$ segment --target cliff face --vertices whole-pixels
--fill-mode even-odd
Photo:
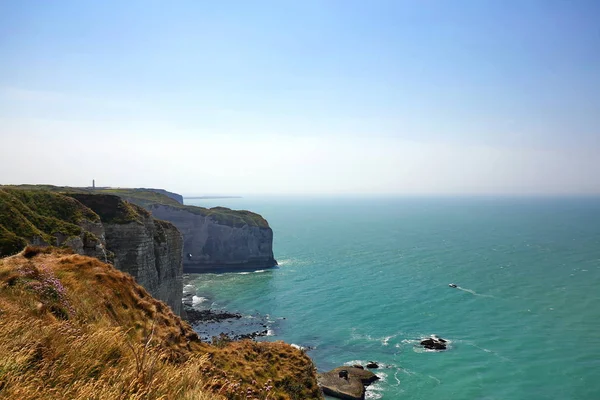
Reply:
[[[219,267],[242,267],[246,266],[271,267],[277,264],[274,258],[272,246],[273,236],[272,230],[261,217],[258,223],[255,218],[259,215],[249,213],[245,215],[249,218],[233,219],[226,217],[238,213],[243,213],[220,208],[216,212],[196,207],[177,207],[155,204],[147,207],[155,218],[172,222],[182,234],[184,239],[183,250],[184,254],[183,265],[185,270],[191,272],[208,268]]]
[[[126,202],[114,195],[77,193],[64,194],[42,190],[0,189],[0,257],[17,253],[27,244],[46,246],[68,247],[78,254],[90,256],[114,264],[117,268],[130,274],[155,297],[166,302],[177,314],[181,314],[182,278],[182,256],[183,240],[178,230],[171,223],[156,220],[143,208]]]
[[[166,302],[177,314],[181,314],[181,298],[183,289],[182,276],[182,249],[183,243],[182,236],[174,225],[168,222],[155,220],[145,209],[133,204],[124,203],[118,196],[108,195],[70,194],[75,198],[98,214],[103,222],[107,248],[114,252],[114,263],[115,267],[135,277],[137,282],[148,290],[152,296]],[[116,214],[113,210],[120,210]]]
[[[172,222],[183,235],[184,243],[184,253],[183,266],[186,272],[200,272],[204,270],[225,267],[229,268],[246,267],[271,267],[278,264],[274,258],[272,249],[273,233],[267,221],[258,214],[243,210],[233,210],[222,207],[207,208],[183,205],[181,195],[159,189],[105,188],[93,192],[116,195],[149,211],[155,218]]]

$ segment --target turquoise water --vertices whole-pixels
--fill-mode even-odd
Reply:
[[[213,307],[249,314],[268,314],[273,335],[268,340],[282,340],[306,347],[320,371],[344,364],[374,360],[385,366],[376,372],[383,380],[369,388],[368,397],[387,399],[600,399],[600,198],[524,199],[314,198],[270,198],[192,200],[190,204],[248,209],[263,214],[275,232],[274,250],[281,267],[261,272],[195,275],[188,278]],[[427,352],[414,345],[419,339],[434,333],[451,341],[449,351]],[[449,288],[448,283],[457,283],[458,289]]]

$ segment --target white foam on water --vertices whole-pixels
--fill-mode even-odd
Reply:
[[[289,345],[299,350],[305,350],[305,347],[292,343]]]
[[[401,343],[396,344],[395,347],[399,348],[403,344],[415,344],[420,342],[419,340],[413,339],[403,339],[401,342]]]
[[[387,381],[388,375],[388,374],[380,370],[375,371],[377,372],[376,374],[379,378],[379,380],[375,382],[375,384],[370,386],[377,386],[377,383],[382,383]]]
[[[369,386],[366,391],[365,394],[365,399],[379,399],[383,397],[383,394],[377,392],[372,388]]]
[[[255,273],[262,273],[267,271],[263,269],[264,270],[257,270],[253,272]]]
[[[240,272],[237,274],[242,275],[247,275],[251,273],[249,272]]]
[[[397,384],[397,386],[399,386],[401,382],[399,378],[398,377],[398,373],[400,370],[401,369],[397,369],[394,374],[394,378]]]
[[[196,290],[195,286],[190,284],[183,286],[183,293],[194,293]]]
[[[367,361],[361,360],[352,360],[344,363],[345,366],[360,365],[364,365],[368,362]]]
[[[377,399],[382,398],[383,394],[384,393],[380,393],[384,390],[384,384],[387,380],[388,374],[384,372],[378,370],[376,374],[380,379],[369,385],[366,389],[365,398],[372,399]]]
[[[387,346],[389,344],[389,340],[396,337],[398,335],[391,335],[383,338],[381,342],[383,344],[381,345]]]
[[[205,297],[199,296],[195,296],[195,294],[192,298],[192,304],[193,306],[198,305],[202,303],[206,302],[209,300]]]
[[[390,340],[398,336],[398,334],[380,337],[374,337],[368,334],[362,334],[356,333],[356,328],[352,328],[352,332],[351,335],[352,339],[359,339],[376,342],[380,342],[383,346],[388,346]]]
[[[273,330],[269,329],[268,328],[266,336],[274,336],[275,334]]]
[[[383,396],[384,395],[376,391],[371,387],[372,385],[368,387],[365,393],[365,399],[381,399]]]
[[[470,289],[465,288],[458,286],[457,285],[456,289],[472,294],[476,296],[492,298],[494,298],[494,296],[490,295],[480,294]]]
[[[486,348],[481,347],[476,344],[472,342],[463,342],[466,344],[488,353],[492,354],[497,357],[504,361],[508,362],[512,362],[511,361],[509,358],[505,357],[494,351]]]

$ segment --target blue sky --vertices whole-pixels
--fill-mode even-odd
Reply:
[[[47,183],[85,186],[93,179],[110,186],[156,186],[186,193],[311,193],[490,194],[533,194],[600,193],[600,51],[600,3],[593,1],[218,1],[0,1],[0,183]]]

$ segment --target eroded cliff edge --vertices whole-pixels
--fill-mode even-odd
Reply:
[[[68,247],[78,254],[91,256],[113,264],[119,269],[130,274],[155,297],[166,302],[177,315],[181,313],[183,239],[180,233],[170,222],[156,220],[143,208],[125,201],[114,194],[61,193],[38,189],[0,188],[0,257],[17,253],[27,244]]]
[[[181,294],[183,290],[182,275],[182,259],[183,239],[181,234],[173,224],[153,218],[150,213],[141,207],[124,201],[116,195],[74,193],[67,195],[76,199],[99,215],[105,230],[106,247],[114,253],[114,266],[118,269],[128,273],[135,277],[137,282],[149,291],[152,296],[167,303],[177,315],[181,314]]]

